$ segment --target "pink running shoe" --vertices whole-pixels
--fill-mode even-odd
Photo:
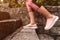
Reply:
[[[58,21],[59,17],[57,16],[53,16],[53,18],[51,19],[47,19],[47,21],[46,25],[44,29],[47,30],[51,29],[56,22]]]

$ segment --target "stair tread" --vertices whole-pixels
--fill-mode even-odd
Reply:
[[[39,39],[35,31],[35,29],[22,29],[21,31],[17,32],[18,33],[13,36],[14,37],[10,36],[11,39],[8,38],[4,39],[7,40],[39,40]],[[13,34],[12,33],[12,35],[13,35]],[[11,37],[12,37],[12,38],[11,38]]]

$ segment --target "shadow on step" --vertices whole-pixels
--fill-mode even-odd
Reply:
[[[10,34],[14,32],[14,31],[22,26],[22,20],[21,19],[16,17],[17,18],[11,18],[11,15],[7,12],[1,12],[0,10],[0,40],[1,40]]]

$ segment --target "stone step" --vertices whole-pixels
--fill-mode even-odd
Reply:
[[[51,36],[46,34],[38,34],[39,39],[42,40],[53,40],[55,39]]]
[[[59,35],[60,37],[60,27],[53,27],[49,30],[49,34],[52,35]]]
[[[14,32],[3,39],[4,40],[11,40],[15,35],[21,31],[22,27],[19,28]]]
[[[49,30],[44,30],[44,28],[40,27],[42,28],[39,28],[36,30],[38,34],[48,34],[53,36],[58,35],[56,36],[60,36],[60,27],[53,27]]]
[[[22,29],[21,31],[17,32],[14,36],[10,36],[10,38],[6,38],[3,40],[39,40],[39,39],[35,31],[35,29]],[[12,35],[13,35],[13,34],[12,33]],[[11,39],[11,37],[12,37],[12,38]]]

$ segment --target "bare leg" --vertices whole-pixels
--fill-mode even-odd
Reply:
[[[31,28],[36,29],[37,27],[34,16],[34,14],[31,8],[28,4],[27,2],[26,4],[28,11],[28,12],[30,19],[30,23],[22,27],[25,28]]]
[[[53,16],[48,10],[43,7],[45,6],[41,6],[38,11],[43,14],[46,18],[52,18]]]
[[[27,9],[28,9],[28,13],[30,18],[30,24],[35,24],[36,22],[35,23],[34,13],[29,5],[26,3]]]
[[[30,24],[33,24],[31,25],[36,24],[34,16],[34,14],[31,10],[31,12],[29,12],[30,22]]]

